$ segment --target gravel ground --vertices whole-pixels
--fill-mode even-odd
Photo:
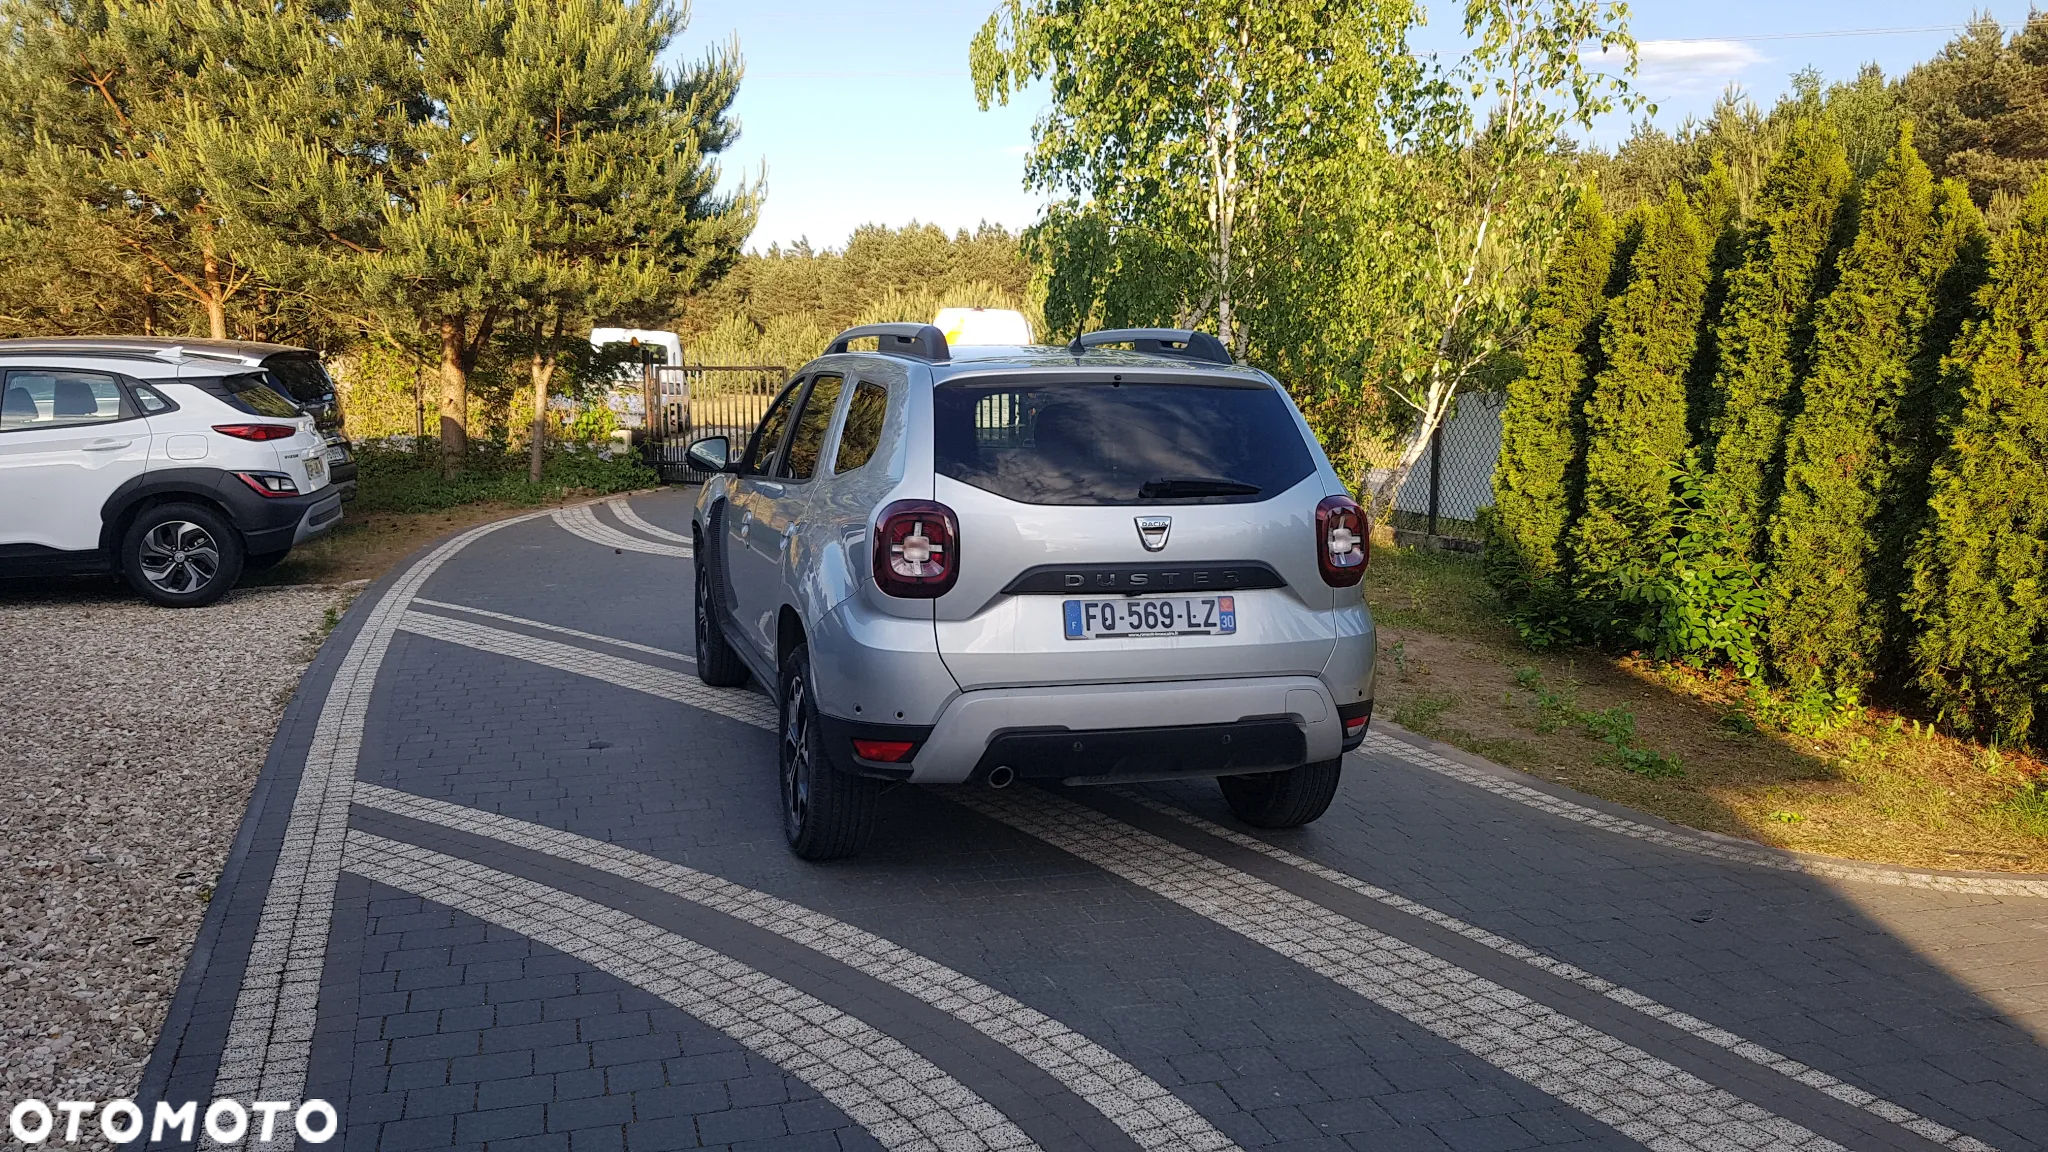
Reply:
[[[151,607],[107,582],[75,581],[42,585],[0,585],[0,1100],[111,1099],[132,1094],[168,1006],[284,706],[324,634],[329,611],[342,607],[359,586],[313,585],[244,589],[206,609],[175,611]]]

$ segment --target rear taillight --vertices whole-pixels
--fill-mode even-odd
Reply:
[[[294,435],[300,430],[296,427],[289,425],[267,424],[257,423],[255,424],[229,424],[213,426],[213,430],[219,433],[241,439],[260,442],[283,439]]]
[[[281,497],[294,496],[299,494],[295,481],[288,475],[272,472],[236,472],[235,475],[256,492],[267,497]]]
[[[1323,498],[1316,510],[1317,559],[1322,578],[1332,588],[1358,585],[1369,557],[1369,539],[1364,512],[1356,502],[1344,495],[1334,495]]]
[[[913,741],[872,740],[856,738],[852,742],[856,755],[865,760],[884,763],[897,763],[906,758],[915,746]]]
[[[887,505],[879,515],[873,539],[873,571],[879,589],[887,595],[905,598],[935,598],[949,591],[956,581],[959,561],[957,520],[951,509],[932,501],[904,500]]]

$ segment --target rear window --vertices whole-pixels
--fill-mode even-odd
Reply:
[[[278,355],[267,359],[263,366],[270,376],[271,387],[304,405],[318,406],[331,400],[335,390],[332,380],[317,357],[309,355]]]
[[[1237,503],[1268,499],[1312,474],[1315,463],[1284,398],[1265,384],[1234,381],[1114,382],[1104,381],[949,383],[934,390],[936,468],[942,475],[1022,503],[1057,505]]]
[[[253,415],[282,419],[294,419],[302,415],[301,409],[274,388],[264,373],[242,373],[218,377],[202,377],[189,381],[237,409]]]

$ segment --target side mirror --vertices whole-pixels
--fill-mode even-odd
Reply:
[[[686,462],[694,469],[708,473],[722,473],[736,470],[729,460],[729,439],[723,436],[715,436],[698,440],[690,445],[686,452]]]

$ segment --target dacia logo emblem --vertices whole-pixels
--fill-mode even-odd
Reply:
[[[1159,552],[1166,546],[1172,523],[1171,516],[1139,516],[1134,519],[1143,548],[1151,552]]]

